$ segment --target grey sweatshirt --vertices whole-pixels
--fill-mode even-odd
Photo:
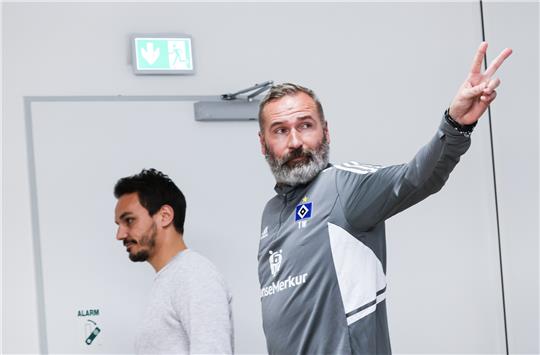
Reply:
[[[208,260],[196,252],[187,249],[179,253],[163,268],[156,274],[150,297],[150,301],[136,338],[135,345],[135,352],[140,354],[233,354],[233,329],[231,305],[231,296],[222,277],[213,264]]]

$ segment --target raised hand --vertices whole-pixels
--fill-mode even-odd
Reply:
[[[512,50],[508,48],[504,49],[491,63],[487,70],[481,74],[481,67],[488,45],[486,42],[482,42],[479,47],[473,61],[469,75],[459,89],[450,106],[449,113],[452,118],[461,125],[469,125],[475,123],[482,115],[490,104],[495,98],[497,94],[495,90],[499,85],[501,81],[497,78],[492,78],[495,73],[507,57],[512,54]]]

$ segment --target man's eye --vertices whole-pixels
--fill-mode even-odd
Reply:
[[[312,124],[307,122],[303,123],[302,123],[300,127],[302,129],[307,129],[312,127]]]
[[[276,128],[278,129],[274,130],[274,133],[277,134],[282,134],[286,133],[286,130],[283,128]]]
[[[131,225],[134,220],[134,218],[133,218],[129,217],[131,218],[126,218],[125,221],[127,225]]]

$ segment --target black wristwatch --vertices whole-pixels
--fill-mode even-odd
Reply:
[[[462,125],[457,122],[451,117],[449,113],[449,109],[447,109],[444,114],[444,117],[446,121],[447,122],[457,131],[461,134],[469,138],[474,129],[477,124],[477,122],[474,123],[469,125]]]

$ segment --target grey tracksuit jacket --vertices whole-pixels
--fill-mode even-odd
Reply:
[[[308,184],[293,186],[276,186],[277,195],[268,202],[263,213],[258,257],[264,334],[269,354],[391,354],[385,301],[386,293],[386,263],[385,220],[441,189],[460,157],[470,147],[470,138],[459,133],[443,119],[433,139],[419,151],[408,164],[383,167],[352,162],[339,165],[330,165]]]

